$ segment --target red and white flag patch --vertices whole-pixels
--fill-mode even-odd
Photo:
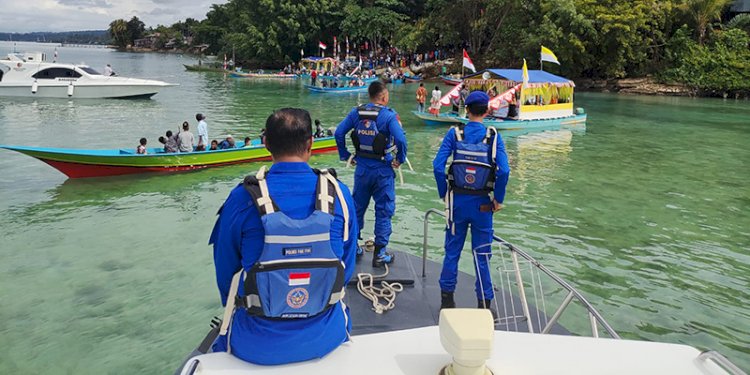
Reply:
[[[467,167],[466,170],[467,173],[476,174],[476,168]]]
[[[291,286],[310,285],[310,272],[298,272],[296,273],[289,273],[288,285]]]

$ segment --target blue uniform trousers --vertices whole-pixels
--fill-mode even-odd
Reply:
[[[385,246],[389,243],[389,239],[392,232],[391,219],[395,211],[395,173],[390,165],[383,163],[383,165],[375,168],[358,163],[355,172],[353,192],[352,194],[355,204],[357,219],[360,230],[364,227],[364,215],[369,205],[371,197],[375,202],[375,224],[374,228],[375,240],[375,245]]]
[[[445,256],[439,282],[442,292],[454,292],[456,287],[459,258],[463,249],[469,225],[471,226],[471,236],[472,250],[477,252],[477,256],[471,255],[474,259],[474,269],[477,276],[475,284],[475,290],[478,299],[494,299],[494,294],[489,265],[493,232],[492,212],[480,212],[480,205],[491,204],[491,200],[486,196],[466,195],[454,194],[453,223],[455,227],[455,234],[453,234],[450,227],[446,229],[445,242]]]

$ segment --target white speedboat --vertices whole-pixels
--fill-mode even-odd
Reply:
[[[174,85],[161,81],[112,76],[105,76],[88,66],[50,62],[46,62],[44,53],[27,53],[25,54],[9,54],[7,58],[0,60],[0,96],[58,98],[148,98],[158,93],[160,89]]]
[[[353,324],[352,339],[322,359],[277,366],[260,366],[245,362],[224,352],[210,353],[210,346],[218,333],[219,319],[212,321],[213,329],[177,371],[175,375],[306,374],[312,375],[345,374],[436,375],[549,374],[591,375],[612,374],[747,375],[740,369],[716,351],[703,351],[687,345],[621,339],[595,308],[573,287],[522,250],[495,235],[491,260],[496,297],[493,301],[496,318],[486,309],[440,309],[438,279],[441,264],[427,260],[428,216],[443,213],[433,209],[425,214],[423,258],[400,252],[389,273],[379,281],[402,282],[403,288],[395,300],[395,308],[380,315],[373,311],[373,302],[357,294],[357,287],[350,282],[344,301],[350,309]],[[456,304],[460,307],[475,307],[473,276],[460,271],[456,293]],[[358,262],[356,272],[373,272],[368,262]],[[573,307],[572,315],[565,313]]]

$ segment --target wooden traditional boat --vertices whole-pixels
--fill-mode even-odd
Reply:
[[[444,75],[441,75],[440,77],[444,84],[455,86],[461,83],[462,79]]]
[[[526,120],[510,119],[495,119],[488,117],[483,122],[485,126],[490,126],[494,127],[498,130],[511,130],[534,129],[554,129],[566,126],[585,124],[588,116],[583,112],[582,108],[578,108],[580,113],[575,114],[571,116],[556,118]],[[461,123],[469,123],[468,118],[455,116],[454,118]],[[431,125],[425,120],[427,125]]]
[[[421,82],[423,79],[423,77],[418,75],[416,76],[414,76],[404,75],[404,81],[407,83]]]
[[[461,122],[458,115],[454,113],[441,113],[439,116],[426,112],[411,111],[415,116],[423,121],[426,125],[431,126],[451,125],[460,124]]]
[[[236,78],[252,78],[275,79],[293,79],[297,78],[297,74],[285,74],[280,72],[278,73],[250,73],[232,72],[229,76]]]
[[[237,142],[238,148],[220,150],[179,153],[166,153],[160,148],[148,148],[148,154],[142,155],[136,154],[134,149],[113,149],[93,150],[0,145],[0,147],[27,155],[43,161],[71,178],[78,178],[99,177],[152,172],[174,172],[201,169],[211,167],[258,161],[270,160],[271,156],[268,150],[257,140],[247,147],[243,147],[243,142]],[[317,154],[336,150],[335,138],[330,137],[316,139],[313,144],[313,153]]]
[[[206,64],[198,65],[191,65],[183,64],[183,65],[187,71],[202,72],[213,72],[230,73],[231,71],[223,68],[223,66],[214,66]]]
[[[357,86],[335,87],[336,88],[328,87],[324,87],[308,85],[303,86],[312,92],[317,93],[344,93],[359,92],[363,92],[367,91],[368,87],[367,85],[361,86]]]

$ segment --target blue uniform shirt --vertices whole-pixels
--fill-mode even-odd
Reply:
[[[351,328],[348,313],[340,303],[317,316],[305,319],[272,320],[248,315],[243,309],[238,309],[233,316],[231,336],[232,354],[244,360],[259,364],[270,365],[297,362],[321,357],[332,351],[347,339],[345,327]],[[258,211],[248,192],[240,183],[231,192],[221,209],[209,243],[214,245],[214,258],[217,282],[220,293],[222,304],[226,304],[229,292],[232,276],[242,268],[248,269],[259,259],[264,243],[264,231]],[[270,169],[266,177],[271,197],[282,212],[294,219],[305,219],[315,210],[315,192],[318,178],[307,163],[293,163],[276,163]],[[355,268],[357,223],[353,200],[346,185],[339,183],[349,211],[349,241],[343,242],[343,212],[340,203],[335,204],[335,218],[331,226],[330,243],[335,254],[342,259],[345,265],[345,281],[349,281]],[[225,337],[220,337],[215,346],[219,350],[226,350]],[[243,285],[240,283],[240,293],[244,294]]]
[[[405,163],[407,150],[407,141],[396,112],[391,108],[370,103],[366,108],[380,107],[382,108],[376,120],[378,132],[382,133],[389,141],[397,147],[396,160],[400,163]],[[335,137],[341,161],[348,160],[351,154],[346,147],[346,135],[357,126],[359,119],[357,107],[356,106],[338,126],[335,132]],[[355,157],[357,164],[370,168],[376,168],[385,165],[390,166],[393,157],[390,153],[385,155],[385,161],[374,159],[361,157]]]
[[[433,170],[437,185],[440,198],[444,198],[448,188],[446,172],[445,172],[448,159],[452,156],[456,148],[456,140],[455,129],[451,128],[445,136],[433,162]],[[496,171],[496,179],[494,189],[494,198],[498,203],[503,203],[507,184],[510,172],[507,155],[505,151],[504,143],[500,134],[497,134],[496,158],[495,162],[498,168]],[[482,123],[476,122],[469,122],[464,127],[464,139],[470,143],[480,143],[486,135],[486,128]]]

